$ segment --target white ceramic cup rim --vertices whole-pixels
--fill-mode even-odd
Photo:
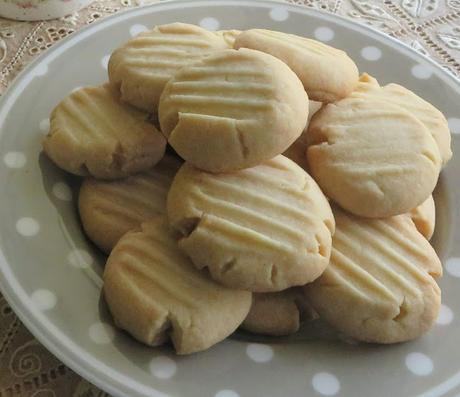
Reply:
[[[94,0],[2,0],[0,3],[0,16],[5,18],[17,20],[28,21],[44,20],[60,18],[71,14],[89,5]]]

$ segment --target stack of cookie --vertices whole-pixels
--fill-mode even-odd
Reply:
[[[319,316],[340,331],[360,341],[384,343],[407,341],[423,334],[434,324],[440,304],[440,290],[435,280],[442,272],[440,261],[428,241],[434,230],[434,203],[431,196],[441,169],[451,157],[450,134],[445,118],[435,107],[396,83],[383,86],[366,73],[359,77],[358,69],[346,53],[313,40],[263,29],[210,32],[194,25],[172,23],[138,35],[113,52],[109,64],[109,84],[77,90],[55,108],[50,119],[50,131],[43,144],[45,152],[61,169],[85,177],[80,190],[79,209],[83,227],[89,238],[109,256],[104,273],[104,295],[116,324],[147,345],[158,345],[170,340],[179,355],[204,350],[233,333],[239,327],[254,333],[279,336],[297,332],[300,320]]]

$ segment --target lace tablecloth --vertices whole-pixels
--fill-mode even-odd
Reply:
[[[397,0],[393,1],[369,0],[290,0],[290,2],[349,17],[357,22],[370,25],[391,35],[410,45],[418,51],[433,58],[453,74],[460,77],[460,0]],[[49,353],[26,329],[14,314],[4,299],[0,294],[0,397],[101,397],[107,395],[81,378]],[[0,18],[0,94],[5,90],[20,70],[36,56],[63,38],[84,26],[112,14],[147,3],[141,0],[108,0],[94,2],[91,6],[70,16],[56,20],[32,23],[11,21]]]

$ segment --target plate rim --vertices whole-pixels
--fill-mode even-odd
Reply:
[[[0,138],[4,134],[3,127],[6,114],[18,96],[22,93],[21,88],[32,80],[35,76],[32,72],[46,60],[51,61],[58,56],[73,42],[78,42],[121,19],[126,19],[154,12],[161,9],[180,8],[183,4],[187,7],[217,7],[233,5],[265,8],[277,6],[294,10],[321,20],[339,24],[346,28],[360,33],[398,48],[407,56],[420,63],[427,63],[439,72],[439,77],[460,92],[460,79],[446,70],[434,60],[393,37],[368,25],[360,24],[346,17],[296,4],[288,3],[282,0],[220,0],[216,2],[212,0],[159,0],[158,3],[139,6],[108,16],[75,32],[38,56],[21,71],[14,79],[0,99]],[[142,396],[169,397],[169,395],[126,376],[97,359],[84,350],[76,351],[68,345],[78,346],[39,311],[34,310],[30,299],[11,270],[11,268],[0,246],[0,290],[15,314],[38,341],[57,358],[83,378],[114,397],[123,397],[128,393],[142,393]],[[460,369],[456,374],[418,396],[429,397],[441,396],[460,384]],[[109,376],[109,372],[118,376]],[[102,380],[106,377],[110,382]],[[136,387],[131,388],[130,384]]]

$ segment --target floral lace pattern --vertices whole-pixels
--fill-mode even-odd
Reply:
[[[449,72],[460,78],[460,0],[287,0],[291,3],[303,5],[348,17],[359,23],[368,25],[404,42],[423,54],[436,60]],[[107,397],[109,396],[84,380],[60,362],[35,340],[14,314],[4,298],[0,294],[0,397],[12,396],[31,397]],[[0,18],[0,94],[4,91],[21,69],[42,52],[60,40],[84,26],[104,17],[142,4],[155,2],[157,0],[96,0],[87,8],[71,15],[57,20],[33,22],[18,22]]]

